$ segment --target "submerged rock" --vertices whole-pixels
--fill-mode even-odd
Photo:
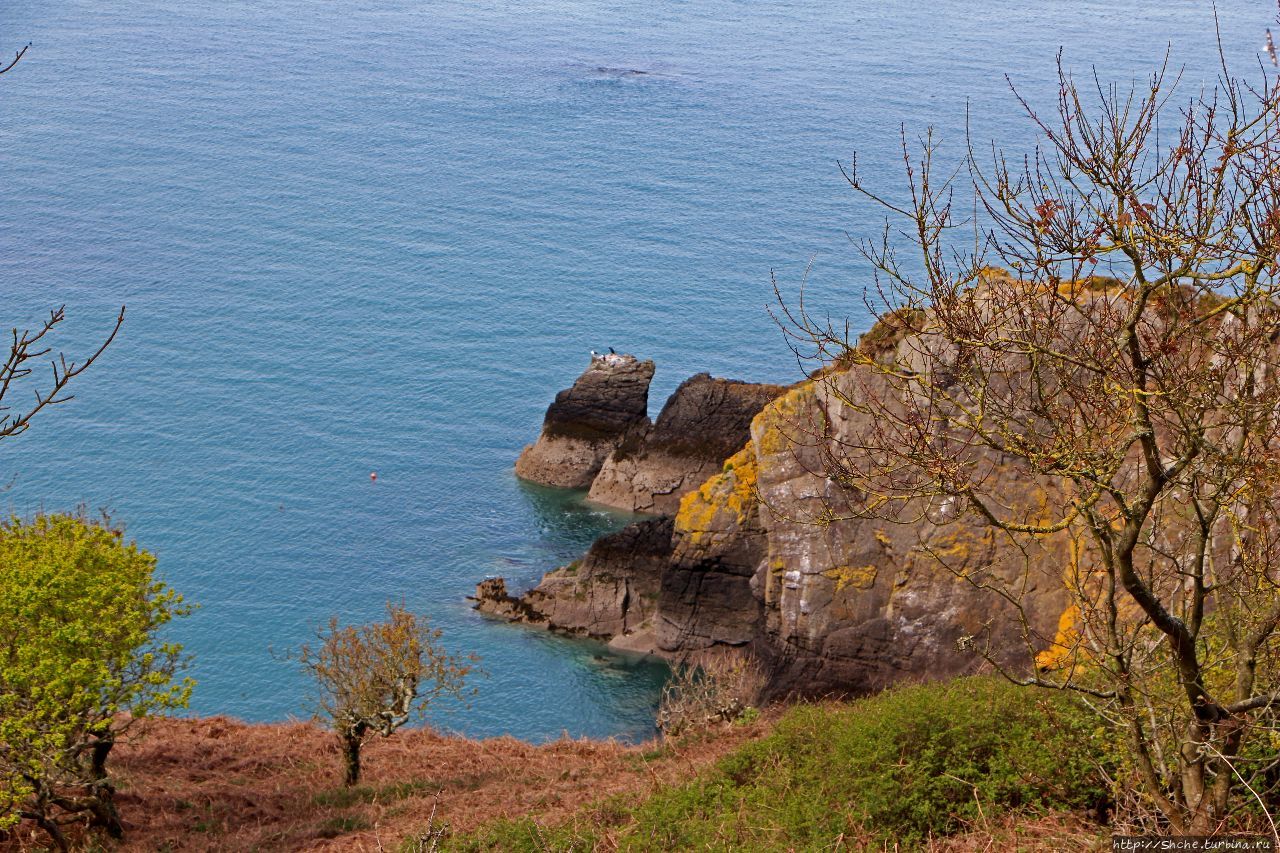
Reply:
[[[593,357],[589,367],[570,388],[559,392],[547,411],[538,441],[524,449],[516,463],[515,472],[521,478],[546,485],[570,488],[588,488],[611,452],[629,436],[648,427],[648,392],[654,369],[653,361],[640,361],[630,354]]]

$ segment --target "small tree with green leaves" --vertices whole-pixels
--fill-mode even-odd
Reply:
[[[155,557],[131,542],[107,519],[91,520],[82,515],[51,514],[0,524],[0,828],[28,818],[47,831],[56,847],[68,849],[63,826],[80,821],[119,837],[122,831],[105,765],[112,747],[137,719],[186,706],[194,682],[176,677],[186,662],[179,645],[160,639],[158,631],[174,617],[190,612],[179,595],[154,577]]]
[[[427,620],[399,605],[387,604],[387,620],[358,626],[341,626],[336,615],[317,634],[317,644],[304,644],[296,656],[305,670],[315,678],[318,690],[318,717],[329,721],[339,738],[344,760],[344,785],[351,786],[359,782],[362,744],[374,735],[388,737],[411,720],[420,719],[433,701],[442,696],[463,697],[467,676],[472,673],[477,657],[451,655],[440,644],[441,630],[431,628]]]

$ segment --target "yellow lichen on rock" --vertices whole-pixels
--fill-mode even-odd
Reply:
[[[811,405],[816,397],[815,381],[807,381],[799,384],[785,394],[768,404],[752,421],[752,434],[757,438],[759,453],[764,454],[774,454],[788,451],[797,444],[812,441],[811,437],[820,435],[825,425],[825,416],[820,407]]]
[[[873,585],[878,573],[878,568],[874,565],[867,565],[863,566],[838,566],[823,572],[823,576],[835,581],[837,594],[847,587],[852,587],[856,589],[868,589]]]
[[[744,523],[757,502],[758,466],[752,444],[749,444],[725,462],[724,471],[711,477],[696,490],[690,492],[683,497],[675,521],[675,529],[696,543],[714,529],[718,520],[721,526]]]
[[[1049,647],[1038,653],[1035,660],[1037,668],[1042,671],[1050,671],[1059,669],[1069,664],[1075,663],[1076,653],[1080,635],[1079,626],[1081,611],[1077,605],[1071,603],[1060,616],[1055,639]]]

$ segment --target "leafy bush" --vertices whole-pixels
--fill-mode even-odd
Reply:
[[[445,839],[438,849],[449,851],[501,851],[505,853],[544,853],[549,850],[558,853],[589,853],[602,846],[602,840],[592,827],[574,823],[549,827],[528,816],[511,819],[500,819],[487,825],[475,834],[460,838]],[[416,839],[407,839],[399,853],[423,853],[434,848],[418,846]]]
[[[789,710],[770,736],[747,744],[689,783],[662,788],[645,802],[618,810],[595,805],[564,824],[546,828],[531,817],[495,822],[474,836],[452,839],[449,850],[587,850],[605,836],[624,850],[772,850],[829,848],[837,838],[912,848],[927,839],[1014,813],[1030,815],[1051,810],[1100,810],[1110,801],[1097,763],[1093,716],[1071,696],[1023,688],[989,678],[968,678],[947,683],[898,688],[857,702],[802,705]]]
[[[140,717],[186,706],[193,682],[176,677],[184,665],[180,646],[162,641],[157,633],[173,618],[190,612],[178,594],[154,578],[155,557],[129,542],[105,519],[95,522],[80,515],[52,515],[0,523],[0,828],[22,816],[32,819],[47,831],[56,846],[67,849],[60,826],[88,814],[90,823],[118,836],[122,832],[105,767],[108,754],[125,727]]]
[[[953,832],[970,822],[1013,811],[1098,808],[1108,799],[1091,746],[1091,716],[1068,696],[1039,692],[987,678],[968,678],[944,684],[900,688],[845,706],[813,705],[793,708],[769,737],[746,746],[723,761],[715,773],[657,795],[637,810],[631,836],[639,846],[690,847],[734,845],[769,846],[828,842],[843,833],[908,844],[929,836]]]

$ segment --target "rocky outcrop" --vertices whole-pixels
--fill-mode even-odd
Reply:
[[[608,640],[625,637],[630,648],[652,651],[652,620],[656,611],[662,577],[671,557],[672,519],[664,517],[637,522],[597,540],[582,559],[547,574],[538,586],[518,598],[508,595],[503,578],[488,579],[477,586],[477,609],[513,621],[549,626],[558,630]]]
[[[652,428],[629,433],[614,449],[590,494],[635,509],[666,509],[681,494],[673,519],[646,523],[599,540],[580,564],[554,571],[535,589],[504,605],[518,619],[532,620],[677,658],[721,647],[745,647],[770,664],[773,694],[863,693],[902,680],[948,677],[972,670],[981,658],[960,647],[960,639],[979,635],[993,656],[1026,666],[1027,637],[1054,637],[1067,613],[1063,574],[1077,569],[1078,556],[1066,540],[1048,539],[1035,554],[1019,551],[974,520],[958,517],[947,500],[903,504],[897,522],[863,518],[851,494],[828,475],[830,459],[846,454],[877,423],[855,404],[883,379],[853,358],[778,395],[775,386],[746,386],[700,375],[681,386]],[[1002,495],[1012,505],[1049,507],[1058,499],[1045,486],[989,456],[970,460],[1002,479]],[[895,360],[902,336],[881,334],[864,357]],[[1022,581],[1020,618],[990,587]],[[757,402],[762,407],[744,434],[736,432]],[[700,484],[711,452],[725,454]]]
[[[634,512],[675,514],[683,495],[692,490],[721,469],[725,459],[737,451],[747,440],[752,419],[771,401],[786,391],[786,387],[716,378],[704,373],[689,378],[671,395],[653,426],[645,432],[634,432],[610,454],[591,486],[588,499]]]
[[[611,452],[630,436],[646,429],[650,423],[647,413],[649,385],[654,373],[653,361],[640,361],[629,355],[611,355],[593,358],[588,368],[569,389],[560,392],[547,410],[539,440],[524,449],[515,466],[516,474],[524,479],[547,485],[569,488],[588,488]]]
[[[667,517],[635,523],[597,540],[581,560],[548,574],[539,585],[521,598],[532,608],[543,614],[548,623],[560,629],[604,639],[634,633],[647,627],[655,612],[662,573],[670,558],[673,522]]]
[[[671,564],[663,575],[656,626],[656,640],[659,651],[672,656],[701,651],[715,645],[743,646],[757,639],[762,629],[764,614],[759,597],[752,588],[752,581],[767,549],[767,536],[761,524],[756,491],[758,468],[750,445],[727,460],[720,472],[683,498],[675,521]]]
[[[647,419],[648,388],[654,372],[653,363],[629,355],[593,356],[591,364],[569,389],[560,392],[547,411],[539,441],[525,448],[516,463],[516,475],[538,483],[569,488],[589,488],[589,500],[637,513],[674,515],[682,496],[719,470],[724,460],[747,441],[751,420],[771,401],[787,390],[782,386],[744,382],[698,374],[685,381],[668,399],[655,424]]]
[[[502,618],[512,622],[521,622],[538,624],[544,621],[541,616],[508,592],[504,578],[497,577],[484,580],[477,584],[476,593],[471,599],[475,604],[475,610]]]

